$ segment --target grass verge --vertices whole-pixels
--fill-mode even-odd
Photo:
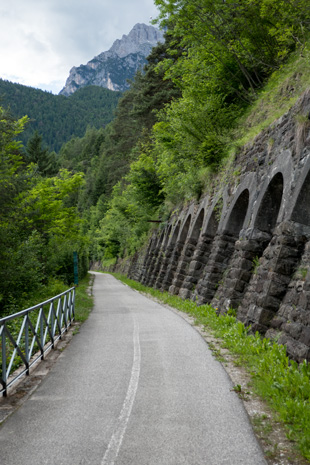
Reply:
[[[79,284],[76,288],[75,313],[75,320],[78,322],[83,323],[88,317],[93,307],[93,298],[91,294],[91,289],[94,278],[94,276],[89,273],[86,277],[81,280]]]
[[[205,326],[215,337],[220,339],[220,344],[237,357],[239,363],[247,370],[251,377],[253,391],[267,402],[280,422],[285,426],[288,439],[294,443],[305,458],[310,461],[310,365],[305,362],[299,365],[287,357],[285,348],[266,338],[262,338],[258,333],[254,335],[249,332],[249,328],[245,328],[243,324],[237,320],[233,314],[223,315],[218,316],[215,309],[208,305],[197,306],[194,302],[151,288],[145,286],[118,273],[111,273],[119,280],[140,292],[145,293],[168,305],[193,316],[198,324]]]

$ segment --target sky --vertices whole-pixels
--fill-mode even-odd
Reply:
[[[57,94],[64,86],[70,70],[74,66],[85,64],[98,54],[109,49],[115,40],[121,38],[123,34],[127,35],[136,23],[150,24],[150,20],[157,17],[157,10],[152,0],[10,0],[1,2],[0,7],[0,78],[51,92]]]

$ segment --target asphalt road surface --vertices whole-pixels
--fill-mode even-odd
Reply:
[[[232,389],[231,381],[219,362],[215,360],[200,334],[177,314],[128,288],[109,275],[96,273],[94,287],[95,306],[89,318],[35,392],[0,428],[0,465],[213,465],[266,465],[263,454],[256,440],[241,401]]]

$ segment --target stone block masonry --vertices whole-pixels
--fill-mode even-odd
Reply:
[[[167,225],[153,234],[148,247],[134,257],[128,272],[129,276],[143,283],[185,298],[191,298],[199,304],[210,303],[222,314],[233,308],[237,310],[237,318],[256,330],[286,345],[288,354],[297,361],[310,360],[310,115],[310,89],[300,99],[292,109],[260,134],[235,156],[234,171],[238,168],[238,176],[231,173],[223,184],[217,185],[215,194],[206,196],[198,203],[194,202],[180,210],[178,214],[173,213]]]

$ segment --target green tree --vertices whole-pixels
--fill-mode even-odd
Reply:
[[[151,128],[158,119],[159,112],[169,103],[181,95],[180,91],[170,78],[165,78],[165,72],[157,66],[163,60],[169,58],[169,36],[166,42],[153,48],[151,53],[147,59],[148,62],[143,71],[136,73],[129,90],[124,93],[118,104],[113,121],[106,127],[104,141],[101,146],[101,152],[98,165],[96,165],[97,172],[95,183],[97,200],[102,194],[108,199],[112,192],[113,186],[124,176],[128,173],[131,162],[139,158],[140,150],[140,144],[148,144],[151,136]],[[173,62],[177,57],[172,57]]]
[[[268,76],[282,65],[290,53],[303,44],[309,35],[310,15],[306,1],[246,0],[154,0],[160,11],[159,20],[162,26],[167,26],[167,33],[170,38],[170,56],[159,62],[157,68],[164,70],[164,77],[172,80],[182,90],[182,96],[165,107],[154,127],[154,136],[157,161],[157,169],[162,181],[164,190],[169,199],[175,202],[182,198],[200,194],[204,188],[203,172],[218,169],[226,156],[233,137],[233,128],[249,103],[256,97],[258,89],[262,86]],[[172,56],[178,57],[174,62]],[[180,48],[184,51],[180,55]]]
[[[48,148],[43,147],[42,134],[41,136],[36,130],[28,141],[26,148],[26,160],[27,164],[33,163],[37,165],[37,169],[38,173],[44,176],[51,176],[57,173],[58,169],[58,166],[55,152],[49,153]]]
[[[0,272],[0,313],[4,311],[11,312],[19,310],[25,299],[44,285],[54,276],[60,278],[68,283],[72,281],[73,274],[72,265],[72,256],[73,250],[78,251],[82,264],[81,271],[85,273],[85,266],[87,266],[88,244],[81,232],[81,222],[74,199],[83,182],[83,173],[77,173],[73,174],[63,169],[57,176],[51,178],[39,176],[35,164],[31,164],[27,167],[24,161],[24,155],[21,143],[17,140],[28,118],[15,121],[4,109],[0,108]]]
[[[140,146],[140,155],[138,159],[131,164],[129,173],[124,177],[122,181],[116,184],[113,189],[113,193],[107,209],[102,220],[98,222],[95,229],[96,233],[93,237],[98,244],[94,251],[98,260],[98,254],[101,248],[101,255],[105,258],[111,258],[120,255],[133,254],[145,239],[150,227],[150,222],[157,213],[158,208],[162,203],[164,199],[164,195],[162,191],[162,185],[156,170],[156,164],[152,154],[151,146],[147,144]]]
[[[26,290],[30,292],[38,287],[41,280],[40,274],[41,268],[39,257],[41,250],[41,238],[34,232],[27,236],[21,226],[20,222],[23,212],[20,202],[21,195],[27,188],[27,176],[24,170],[23,156],[21,143],[17,140],[27,121],[26,117],[16,120],[4,109],[0,107],[0,233],[0,313],[14,302],[17,296],[21,296]]]
[[[30,230],[36,230],[48,241],[50,237],[57,236],[62,240],[68,238],[73,239],[79,236],[81,218],[78,217],[76,206],[72,206],[70,199],[73,194],[78,191],[83,183],[83,173],[79,173],[73,174],[66,170],[62,169],[56,177],[44,178],[35,181],[33,186],[23,196],[21,201],[24,214],[24,227]]]
[[[234,95],[239,98],[249,100],[251,96],[273,70],[279,67],[283,61],[299,44],[304,43],[309,31],[310,21],[309,9],[306,1],[294,0],[236,0],[155,0],[155,4],[159,7],[161,24],[168,26],[168,32],[172,38],[180,42],[186,52],[183,60],[178,60],[178,66],[167,69],[168,75],[179,81],[183,82],[182,73],[183,66],[187,65],[187,57],[200,55],[201,70],[199,75],[203,75],[205,80],[210,82],[215,89],[219,89],[221,93]]]
[[[0,107],[0,221],[5,221],[9,218],[11,210],[14,206],[16,201],[16,197],[24,185],[23,170],[23,159],[21,147],[21,143],[16,140],[17,138],[23,130],[27,121],[26,117],[16,120],[12,117],[8,111]]]

